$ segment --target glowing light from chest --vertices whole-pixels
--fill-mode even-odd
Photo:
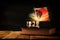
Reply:
[[[29,17],[35,21],[49,21],[49,17],[47,7],[42,7],[44,8],[34,8],[34,12],[29,14]]]

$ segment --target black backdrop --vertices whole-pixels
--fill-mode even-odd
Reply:
[[[1,6],[0,4],[1,8],[0,11],[1,9],[0,17],[1,21],[0,22],[0,30],[19,30],[23,27],[25,27],[25,22],[28,17],[27,15],[34,10],[31,10],[35,7],[42,7],[47,6],[48,8],[51,21],[51,22],[48,23],[43,26],[43,22],[42,24],[39,24],[44,27],[45,26],[49,25],[47,26],[50,27],[55,27],[59,28],[57,27],[58,25],[59,19],[58,21],[56,14],[57,16],[56,12],[57,14],[57,9],[55,1],[13,1],[15,2],[9,1],[0,1]],[[46,28],[47,28],[47,27],[46,26]]]

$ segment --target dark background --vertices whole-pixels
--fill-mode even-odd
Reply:
[[[21,0],[23,1],[0,1],[0,12],[1,10],[0,15],[0,30],[21,30],[22,27],[26,27],[25,26],[26,19],[28,19],[28,16],[27,15],[34,10],[31,10],[35,7],[43,7],[47,6],[48,8],[49,14],[51,21],[49,22],[41,22],[40,26],[41,24],[41,28],[47,28],[56,27],[57,31],[58,30],[60,29],[59,25],[60,27],[59,22],[59,14],[57,13],[59,13],[58,9],[60,8],[58,7],[59,5],[56,0],[55,2],[54,0],[52,1],[43,0],[41,1],[36,1],[30,0],[32,1],[27,1]],[[43,25],[44,25],[44,26],[43,27]]]

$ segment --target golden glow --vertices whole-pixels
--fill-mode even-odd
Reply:
[[[36,14],[37,13],[33,13],[29,14],[29,16],[32,20],[37,21],[49,21],[49,17],[47,8],[45,7],[43,8],[34,8],[34,10],[38,10],[42,9],[43,11],[42,12],[42,16],[41,17],[37,17]],[[47,12],[44,11],[45,9],[46,11]]]

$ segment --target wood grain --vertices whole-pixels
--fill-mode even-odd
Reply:
[[[35,35],[36,36],[30,35],[31,36],[27,35],[20,35],[23,34],[23,31],[0,31],[0,39],[41,39],[39,38],[44,39],[60,39],[60,37],[56,36],[47,36]],[[25,29],[24,28],[24,30],[25,30]]]

